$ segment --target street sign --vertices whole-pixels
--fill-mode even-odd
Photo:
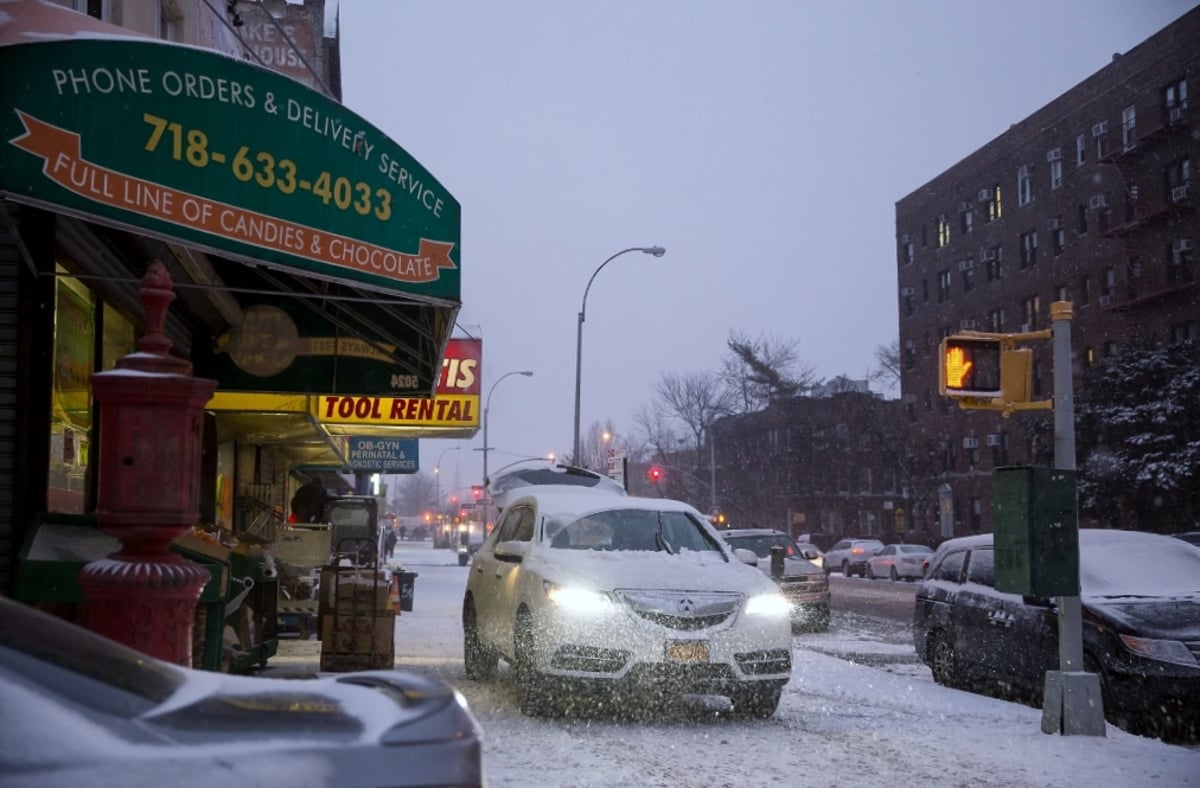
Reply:
[[[419,470],[418,439],[410,438],[350,437],[349,442],[346,467],[358,471],[369,471],[383,473],[415,473]]]

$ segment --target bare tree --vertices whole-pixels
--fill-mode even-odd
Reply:
[[[398,494],[392,505],[398,514],[405,516],[416,516],[435,507],[437,481],[435,475],[431,472],[422,471],[415,474],[409,474],[402,477],[403,481],[398,484]]]
[[[901,359],[899,339],[895,339],[886,345],[877,345],[874,355],[878,367],[870,371],[869,379],[882,387],[885,392],[895,392],[899,390],[901,378]]]
[[[766,334],[753,338],[732,330],[726,344],[731,353],[723,359],[720,378],[729,395],[732,412],[747,413],[762,410],[772,401],[798,395],[817,382],[813,369],[798,359],[797,343],[783,340]]]
[[[699,451],[703,444],[705,430],[717,418],[730,412],[733,398],[730,392],[723,386],[719,376],[704,372],[678,373],[662,373],[655,389],[659,399],[665,407],[670,418],[682,427],[685,440]]]

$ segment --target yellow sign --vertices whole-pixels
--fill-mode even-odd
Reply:
[[[474,427],[479,425],[479,396],[475,394],[439,394],[433,398],[406,398],[342,395],[312,397],[314,418],[321,424],[357,424],[381,426],[415,426]]]

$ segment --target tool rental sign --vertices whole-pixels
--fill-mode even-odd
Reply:
[[[328,277],[351,279],[430,300],[460,301],[460,205],[425,168],[368,122],[336,102],[284,76],[214,51],[133,38],[56,40],[0,45],[0,192],[10,199],[41,205],[169,239],[183,239],[236,260],[263,261]]]

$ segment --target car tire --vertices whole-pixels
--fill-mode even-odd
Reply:
[[[890,581],[895,582],[899,580],[899,577],[895,567],[893,566],[890,570]]]
[[[931,669],[932,676],[936,683],[949,687],[956,687],[960,682],[953,643],[948,634],[943,631],[940,630],[930,633],[927,647],[928,663]]]
[[[871,566],[867,563],[865,575],[867,579],[875,581],[876,577]]]
[[[748,682],[732,692],[730,698],[735,716],[748,718],[765,719],[771,717],[777,709],[782,695],[782,687],[772,685],[766,686],[761,686],[761,682]]]
[[[495,673],[498,661],[498,654],[480,641],[478,634],[476,615],[473,599],[468,598],[464,604],[463,617],[464,657],[464,666],[465,674],[468,679],[483,679],[490,678]]]
[[[514,631],[514,651],[518,704],[522,713],[528,716],[544,716],[550,712],[552,699],[546,679],[535,667],[535,635],[531,617],[527,610],[522,610],[518,614]]]
[[[842,572],[843,576],[847,578],[851,576],[850,569],[850,565],[848,560],[843,560],[842,565]]]

